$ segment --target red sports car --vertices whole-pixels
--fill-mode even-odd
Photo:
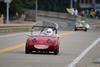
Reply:
[[[31,35],[28,37],[25,48],[25,52],[26,54],[34,52],[42,52],[45,53],[43,52],[48,53],[53,52],[56,56],[59,52],[59,37],[57,35],[57,29],[55,27],[51,26],[33,26],[31,31]],[[47,35],[47,31],[49,33],[51,32],[46,30],[50,29],[48,30],[52,29],[53,33],[52,31],[52,35]]]

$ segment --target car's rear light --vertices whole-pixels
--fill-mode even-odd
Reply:
[[[50,39],[47,40],[48,43],[52,43],[52,40]]]
[[[33,42],[37,42],[37,39],[35,38],[32,39]]]

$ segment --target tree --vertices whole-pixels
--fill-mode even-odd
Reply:
[[[10,17],[13,16],[15,16],[17,12],[20,16],[24,11],[23,9],[27,8],[30,9],[34,9],[35,7],[35,0],[12,0],[11,4],[10,5]],[[6,4],[4,2],[0,2],[0,14],[2,14],[6,15]]]
[[[26,8],[30,9],[34,9],[35,4],[35,0],[13,0],[11,4],[11,8],[10,11],[12,15],[15,15],[17,12],[20,16],[24,11],[22,10]]]
[[[0,15],[3,14],[5,15],[6,11],[5,12],[6,8],[5,10],[6,7],[6,4],[4,2],[0,2]]]
[[[22,0],[22,1],[24,4],[24,8],[33,9],[35,9],[35,1],[37,0]]]
[[[13,0],[11,4],[10,11],[10,16],[12,16],[16,15],[17,12],[19,15],[23,13],[23,5],[24,5],[22,1],[23,0]]]
[[[65,9],[70,7],[70,0],[37,0],[39,1],[38,6],[39,6],[39,10],[54,11],[59,12],[65,12],[66,10]]]

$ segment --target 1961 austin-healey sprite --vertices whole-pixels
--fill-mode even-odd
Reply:
[[[39,52],[43,53],[41,52],[46,53],[50,53],[51,52],[55,54],[56,56],[59,52],[59,37],[57,35],[57,31],[56,27],[50,26],[33,26],[31,31],[31,35],[27,38],[25,49],[25,53],[28,54],[34,52]]]

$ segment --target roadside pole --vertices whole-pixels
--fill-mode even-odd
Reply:
[[[4,1],[6,4],[6,23],[9,24],[9,11],[11,0],[4,0]]]
[[[36,6],[35,4],[36,8],[35,6],[36,14],[36,22],[37,20],[37,16],[38,4],[38,0],[36,0],[36,4],[35,2]]]
[[[73,8],[73,0],[70,0],[70,8]]]

